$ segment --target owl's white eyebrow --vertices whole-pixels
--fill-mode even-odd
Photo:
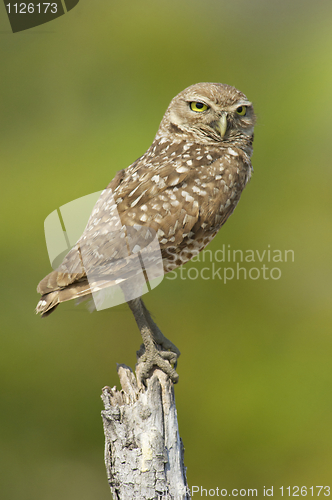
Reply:
[[[185,101],[189,104],[193,102],[200,102],[210,107],[211,107],[211,104],[210,104],[206,101],[200,98],[194,97],[192,98],[185,99],[187,100]]]
[[[236,108],[242,106],[251,107],[252,105],[252,103],[248,101],[239,101],[233,106]]]

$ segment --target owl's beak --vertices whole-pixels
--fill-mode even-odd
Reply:
[[[227,126],[227,115],[228,114],[224,113],[219,120],[215,125],[215,128],[221,137],[222,138],[223,138],[226,132]]]

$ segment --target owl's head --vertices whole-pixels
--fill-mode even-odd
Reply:
[[[156,138],[163,136],[175,138],[181,140],[185,139],[204,144],[214,144],[218,143],[227,145],[236,143],[240,147],[246,148],[251,146],[253,138],[255,116],[252,104],[243,93],[229,85],[217,83],[198,83],[187,88],[173,98],[162,120]]]

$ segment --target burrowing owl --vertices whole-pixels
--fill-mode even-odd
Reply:
[[[116,238],[111,237],[109,230],[115,202],[120,222],[115,223],[125,228],[144,227],[155,229],[161,249],[165,274],[186,262],[210,242],[234,210],[242,192],[250,178],[252,169],[251,160],[255,118],[253,107],[245,95],[232,86],[216,83],[200,83],[189,87],[177,95],[171,102],[162,120],[154,140],[144,155],[127,168],[118,173],[99,199],[82,236],[65,258],[61,266],[43,279],[36,290],[43,295],[35,310],[45,316],[53,311],[59,303],[90,294],[94,291],[87,279],[86,271],[82,265],[82,248],[84,244],[85,261],[93,262],[101,268],[105,257],[115,263],[123,256],[118,249]],[[142,335],[145,349],[141,350],[140,362],[142,380],[146,378],[153,367],[157,366],[166,372],[175,383],[179,378],[172,365],[180,354],[179,350],[164,336],[153,321],[141,298],[128,301]],[[109,193],[113,193],[114,201],[112,206]]]

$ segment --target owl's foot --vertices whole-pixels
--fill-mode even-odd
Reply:
[[[177,355],[173,352],[160,350],[152,343],[148,343],[147,346],[143,344],[137,354],[138,361],[136,371],[138,376],[143,383],[150,376],[153,369],[157,367],[167,374],[174,384],[178,382],[179,376],[172,365],[176,365],[177,359]]]
[[[142,336],[143,344],[137,354],[138,358],[137,371],[138,377],[144,382],[149,376],[153,368],[157,367],[166,373],[174,384],[178,382],[179,377],[175,370],[177,363],[177,359],[180,353],[176,346],[164,336],[152,319],[144,304],[140,298],[128,301],[128,304],[132,311]]]

